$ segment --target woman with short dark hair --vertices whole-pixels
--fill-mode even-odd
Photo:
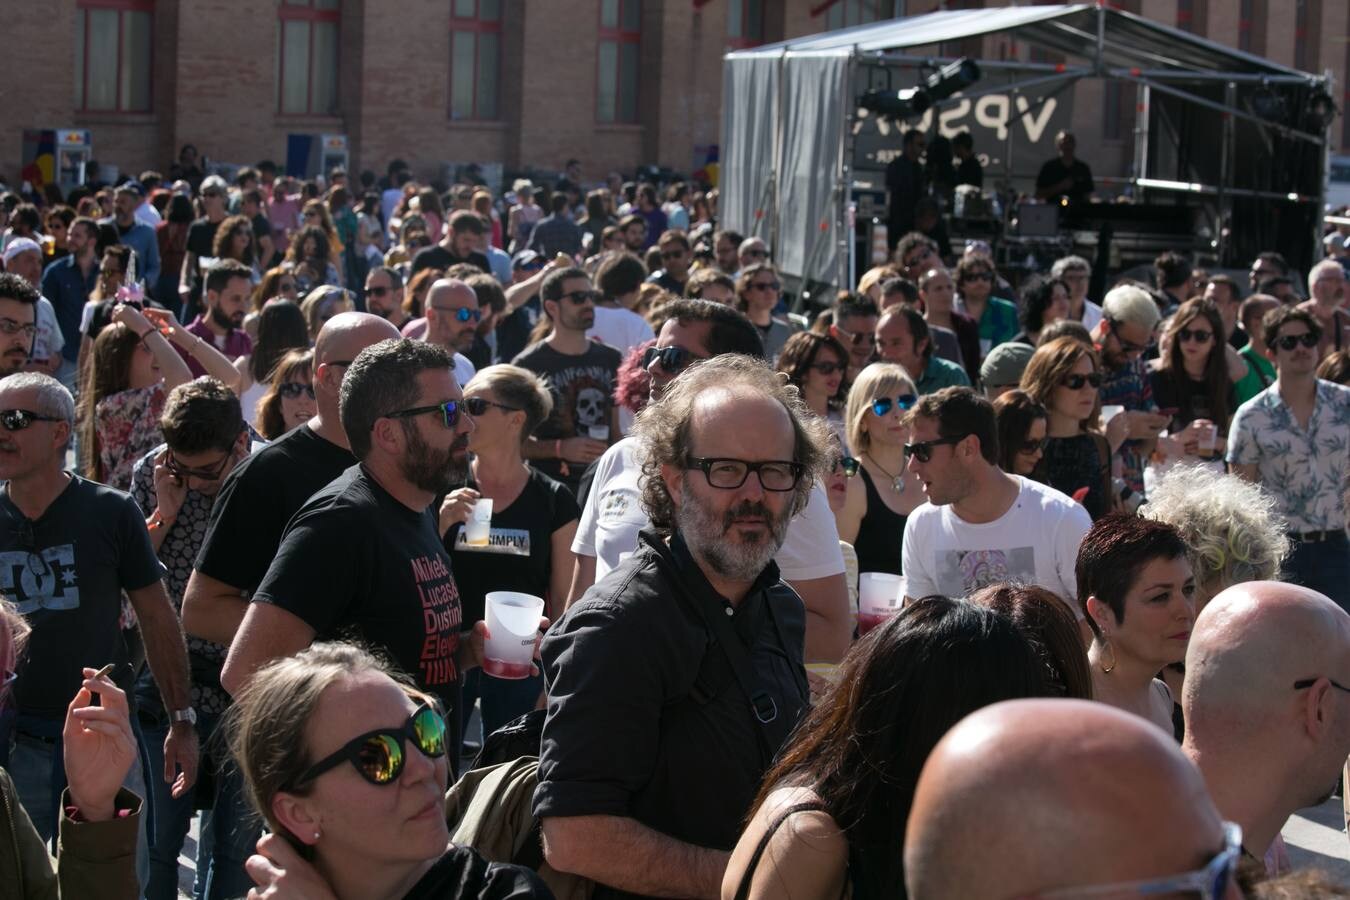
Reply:
[[[1040,461],[1047,442],[1047,413],[1044,407],[1024,391],[1018,389],[1007,392],[993,401],[998,425],[999,467],[1009,474],[1031,477]]]

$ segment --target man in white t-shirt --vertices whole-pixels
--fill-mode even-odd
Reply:
[[[595,320],[585,336],[600,341],[617,349],[626,357],[631,348],[654,338],[654,333],[647,320],[632,310],[639,299],[639,292],[647,271],[641,262],[633,253],[609,253],[596,271],[595,282],[603,297],[595,306]]]
[[[806,661],[836,662],[851,643],[853,624],[837,530],[822,487],[817,483],[806,507],[790,522],[784,543],[775,557],[783,579],[799,594],[807,609]],[[574,601],[638,547],[637,534],[649,523],[640,501],[640,465],[635,441],[625,438],[614,445],[599,459],[572,546],[577,561],[568,602]],[[646,361],[654,399],[688,364],[724,353],[742,353],[762,358],[762,345],[757,331],[744,315],[726,306],[707,301],[680,299],[664,307],[669,317]]]
[[[1009,582],[1041,585],[1059,596],[1083,626],[1083,612],[1078,608],[1075,566],[1079,545],[1092,524],[1086,508],[1052,488],[998,469],[997,421],[991,402],[967,387],[951,387],[921,397],[912,414],[912,443],[906,447],[910,469],[922,480],[928,501],[910,514],[906,522],[902,547],[902,567],[907,579],[906,597],[919,598],[932,594],[961,598],[992,583]]]

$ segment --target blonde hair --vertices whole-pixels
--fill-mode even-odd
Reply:
[[[1285,518],[1279,513],[1276,498],[1262,487],[1233,474],[1223,474],[1200,465],[1178,465],[1167,471],[1149,494],[1149,501],[1141,510],[1142,515],[1175,526],[1191,550],[1196,581],[1212,594],[1238,583],[1275,579],[1291,549]]]
[[[540,377],[530,370],[507,364],[497,364],[482,369],[475,373],[464,387],[466,395],[471,389],[481,387],[493,393],[503,405],[515,408],[526,414],[519,438],[523,446],[540,424],[548,418],[553,406],[552,396],[547,386]]]
[[[342,288],[330,285],[319,285],[311,290],[301,302],[300,307],[305,318],[311,341],[316,341],[323,324],[322,314],[326,303],[337,293],[341,296],[332,300],[334,307],[332,315],[353,311],[355,307],[350,293]]]
[[[902,273],[893,267],[888,265],[874,267],[866,271],[859,280],[857,288],[857,293],[880,302],[881,297],[871,298],[869,293],[873,287],[880,289],[883,283],[893,278],[902,277]]]
[[[870,436],[863,426],[874,399],[884,395],[893,397],[899,393],[918,394],[913,382],[901,365],[877,362],[866,366],[850,388],[845,411],[845,425],[848,445],[855,454],[866,453],[870,447]]]

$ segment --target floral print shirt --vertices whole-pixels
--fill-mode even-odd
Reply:
[[[1346,527],[1345,491],[1350,470],[1350,388],[1318,379],[1314,408],[1306,429],[1301,428],[1279,393],[1279,381],[1240,407],[1230,427],[1227,457],[1229,464],[1257,465],[1260,483],[1277,498],[1291,532],[1335,531]]]
[[[95,409],[95,424],[103,483],[123,491],[130,491],[133,466],[138,458],[163,441],[160,420],[166,397],[162,381],[145,388],[130,389],[113,394],[99,401]]]

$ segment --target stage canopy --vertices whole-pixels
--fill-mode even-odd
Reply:
[[[1000,33],[1067,61],[1061,64],[977,60],[985,77],[963,92],[934,105],[936,110],[995,91],[1021,93],[1014,117],[1034,113],[1038,102],[1084,78],[1112,79],[1138,86],[1167,119],[1158,124],[1158,111],[1145,112],[1143,139],[1135,141],[1134,182],[1138,188],[1202,197],[1231,222],[1243,205],[1275,200],[1310,206],[1306,214],[1285,216],[1281,232],[1296,224],[1301,242],[1315,246],[1325,155],[1325,123],[1305,114],[1311,98],[1327,89],[1325,80],[1102,4],[1075,4],[945,11],[869,24],[730,53],[724,59],[720,216],[727,228],[768,240],[784,273],[827,285],[845,285],[852,230],[848,215],[854,163],[852,141],[863,72],[890,68],[906,87],[954,56],[914,55],[913,51]],[[1270,174],[1275,158],[1287,169],[1295,161],[1294,182]],[[1158,132],[1169,131],[1166,148],[1147,128],[1151,117]],[[1218,256],[1240,248],[1218,246]],[[1003,79],[986,85],[994,72]]]

